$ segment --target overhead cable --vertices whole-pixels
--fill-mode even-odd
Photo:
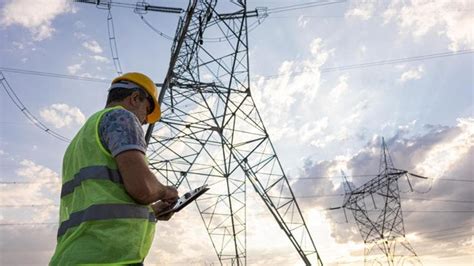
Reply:
[[[474,211],[470,210],[464,210],[466,211],[460,210],[414,210],[410,211],[403,211],[403,212],[424,213],[431,213],[429,212],[436,213],[453,213],[457,212],[462,213],[460,212],[466,213],[470,213]],[[59,223],[55,222],[40,222],[22,223],[18,222],[20,223],[0,223],[0,226],[13,226],[32,225],[30,226],[37,225],[56,225]],[[261,213],[254,216],[271,216],[271,214],[269,213]]]
[[[0,71],[4,71],[5,72],[22,74],[33,75],[41,76],[46,77],[62,78],[67,79],[84,81],[95,82],[106,83],[110,83],[109,79],[96,78],[73,75],[60,74],[56,73],[38,71],[23,69],[16,68],[0,67]]]
[[[342,178],[342,176],[327,176],[323,177],[310,177],[292,178],[288,178],[289,181],[305,180],[324,179],[338,178]],[[0,184],[37,184],[56,183],[54,182],[39,182],[19,181],[0,181]],[[474,180],[461,179],[445,178],[438,178],[435,180],[440,181],[461,182],[467,182],[471,183],[474,182]],[[346,176],[349,177],[367,177],[376,176],[374,175],[355,175],[351,176]],[[343,194],[335,194],[331,195],[322,195],[325,196],[330,196],[330,197],[334,196],[345,195]],[[435,179],[433,178],[428,178],[431,179]]]
[[[364,68],[381,65],[393,64],[414,61],[425,60],[437,58],[453,56],[466,54],[470,54],[474,53],[474,48],[469,50],[463,50],[456,52],[438,53],[426,55],[397,59],[378,61],[360,64],[356,64],[337,67],[329,68],[320,68],[321,73],[324,73],[339,70],[348,70],[358,68]],[[75,80],[94,82],[106,83],[110,83],[110,79],[94,78],[74,75],[70,75],[47,72],[37,71],[24,69],[4,67],[0,66],[0,70],[5,72],[50,77],[61,78]],[[266,75],[258,76],[270,79],[278,78],[279,76],[283,76],[288,74],[277,74],[273,75]],[[291,73],[293,75],[311,71],[300,71]],[[474,182],[474,181],[467,180],[463,182]],[[458,180],[462,182],[464,181]]]
[[[343,176],[314,176],[310,177],[306,177],[292,178],[288,178],[288,180],[295,181],[301,180],[305,180],[326,179],[330,179],[343,178]],[[460,182],[465,182],[470,183],[474,182],[474,180],[466,179],[446,178],[438,178],[428,177],[425,179],[432,179],[437,181],[441,181]],[[345,177],[373,177],[378,175],[376,174],[370,174],[372,175],[366,174],[368,175],[349,175]]]
[[[279,13],[297,10],[306,9],[314,7],[325,6],[334,4],[338,4],[347,2],[347,0],[341,0],[339,1],[314,1],[303,3],[277,7],[268,9],[268,14]]]
[[[342,71],[349,70],[366,68],[384,65],[389,65],[409,62],[426,60],[447,57],[462,55],[470,54],[474,53],[474,49],[469,49],[451,52],[436,53],[418,56],[409,57],[376,61],[358,64],[354,64],[341,66],[320,68],[320,73],[325,73],[337,71]],[[265,75],[259,76],[265,78],[272,79],[287,75],[295,75],[303,73],[311,72],[319,70],[314,68],[310,70],[298,71],[289,73],[269,75]]]
[[[125,8],[134,9],[135,12],[146,12],[150,11],[154,12],[169,13],[179,14],[185,11],[181,8],[167,7],[151,5],[144,1],[137,2],[136,4],[129,3],[125,3],[113,1],[87,0],[74,0],[74,2],[81,3],[92,4],[96,5],[97,8],[102,9],[106,9],[110,6]]]
[[[1,70],[0,73],[0,82],[5,91],[9,97],[15,105],[25,116],[29,120],[37,127],[44,131],[48,134],[62,141],[69,143],[70,139],[65,137],[49,128],[35,116],[30,112],[28,108],[24,105],[6,79]]]
[[[407,200],[424,201],[429,201],[442,202],[459,203],[474,203],[474,201],[468,200],[455,200],[445,199],[447,200],[441,199],[435,199],[417,198],[410,198],[404,197],[406,198],[401,198]]]
[[[418,233],[417,231],[417,235],[423,235],[427,234],[429,235],[435,233],[450,231],[455,231],[461,229],[465,229],[467,227],[472,227],[472,223],[471,225],[464,224],[466,225],[460,226],[445,228],[437,230],[424,232]]]
[[[140,15],[141,20],[151,29],[160,36],[168,40],[173,41],[174,38],[169,35],[166,34],[159,30],[148,22],[143,15]]]

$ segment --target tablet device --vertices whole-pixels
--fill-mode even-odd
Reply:
[[[210,189],[207,185],[207,184],[190,191],[186,193],[177,200],[177,202],[168,209],[159,213],[160,214],[156,217],[160,217],[168,214],[171,212],[178,212],[200,196]]]

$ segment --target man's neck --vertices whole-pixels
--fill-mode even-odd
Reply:
[[[113,102],[108,104],[104,107],[106,108],[110,108],[119,106],[123,108],[127,109],[124,105],[123,103],[117,102]]]

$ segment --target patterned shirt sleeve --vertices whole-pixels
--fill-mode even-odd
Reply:
[[[122,109],[116,109],[118,110],[113,110],[105,114],[102,118],[99,124],[99,133],[100,139],[103,145],[112,155],[114,157],[123,152],[129,150],[138,150],[145,154],[146,152],[146,146],[143,129],[137,117],[130,111]]]

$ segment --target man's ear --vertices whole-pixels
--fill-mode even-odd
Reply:
[[[133,91],[131,95],[130,93],[130,103],[132,106],[136,106],[140,101],[140,96],[139,92],[135,91],[134,92]]]

